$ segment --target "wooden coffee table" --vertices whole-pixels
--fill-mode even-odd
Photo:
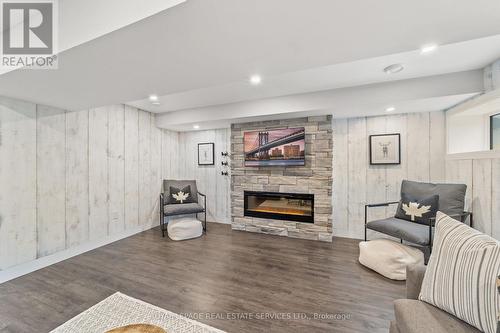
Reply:
[[[159,327],[153,325],[145,324],[135,324],[133,325],[129,325],[107,331],[106,333],[167,333],[165,330]]]

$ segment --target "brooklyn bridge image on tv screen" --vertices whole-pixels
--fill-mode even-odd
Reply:
[[[279,129],[260,131],[244,132],[244,138],[245,166],[300,166],[305,165],[305,128],[288,128],[286,129]]]

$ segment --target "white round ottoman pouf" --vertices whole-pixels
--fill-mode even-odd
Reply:
[[[202,223],[194,217],[183,217],[170,220],[167,226],[168,234],[169,238],[176,241],[181,240],[185,240],[199,237],[202,235],[203,231]]]
[[[410,264],[424,264],[424,257],[423,252],[418,249],[387,239],[378,239],[359,243],[360,254],[359,257],[359,262],[365,266],[390,279],[397,280],[406,280],[406,266]]]

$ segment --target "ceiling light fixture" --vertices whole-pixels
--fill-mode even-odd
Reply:
[[[157,95],[153,94],[152,94],[150,95],[149,96],[149,101],[152,102],[158,102],[158,98],[159,99]]]
[[[259,85],[262,81],[262,80],[261,76],[257,75],[252,75],[249,80],[252,85]]]
[[[389,106],[391,107],[388,107],[384,110],[387,112],[392,112],[396,110],[397,109],[393,106]]]
[[[393,64],[384,68],[383,71],[388,74],[394,74],[400,72],[404,69],[404,66],[401,64]]]
[[[193,125],[194,130],[195,129],[199,129],[201,127],[198,125]]]
[[[422,46],[420,50],[420,54],[429,54],[437,50],[438,46],[437,44],[430,44]]]

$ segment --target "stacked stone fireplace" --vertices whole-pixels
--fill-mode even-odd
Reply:
[[[232,229],[298,238],[331,242],[332,238],[332,207],[331,203],[332,189],[332,125],[330,116],[313,117],[234,124],[231,129],[231,189]],[[298,127],[305,127],[305,166],[284,166],[244,167],[244,151],[243,136],[246,131],[266,130]],[[272,205],[273,209],[269,211],[269,204],[260,205],[260,209],[249,210],[249,203],[276,202],[280,196],[281,203]],[[313,215],[306,217],[286,217],[287,209],[294,211],[296,215]],[[263,198],[257,199],[253,198],[249,199],[249,194],[257,195],[263,193]],[[308,204],[312,206],[309,212]],[[305,212],[300,214],[296,212]]]

